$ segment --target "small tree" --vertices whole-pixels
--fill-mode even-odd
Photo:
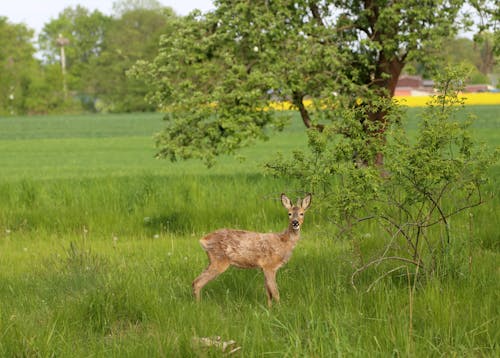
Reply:
[[[487,169],[497,158],[496,152],[492,154],[472,140],[469,129],[471,121],[455,119],[456,112],[462,109],[463,99],[457,95],[463,86],[466,74],[464,68],[450,68],[436,79],[438,94],[433,96],[422,114],[417,135],[414,140],[410,140],[401,122],[401,114],[392,109],[391,125],[384,147],[374,150],[382,150],[386,158],[384,176],[374,167],[359,167],[352,159],[356,152],[365,148],[360,140],[362,128],[356,125],[357,109],[344,114],[346,125],[352,132],[349,137],[337,136],[338,128],[325,127],[323,133],[309,132],[309,154],[297,152],[291,160],[278,159],[267,167],[275,174],[295,177],[317,195],[325,197],[323,211],[336,224],[355,242],[361,239],[356,230],[360,223],[370,220],[376,222],[376,227],[383,228],[385,234],[377,240],[379,253],[369,260],[361,262],[353,276],[376,264],[386,261],[395,261],[412,265],[428,275],[444,271],[455,236],[450,224],[450,218],[485,202],[481,188],[486,180]]]

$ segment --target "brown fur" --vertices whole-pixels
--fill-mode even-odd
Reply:
[[[255,268],[260,269],[264,272],[266,289],[268,300],[268,305],[272,306],[272,299],[279,301],[279,294],[276,282],[276,271],[290,259],[292,252],[300,237],[300,228],[304,219],[304,213],[309,207],[311,200],[311,195],[309,194],[294,206],[286,194],[281,194],[281,201],[284,207],[288,210],[289,224],[286,230],[281,233],[260,233],[248,231],[229,229],[221,229],[207,235],[200,240],[201,245],[207,253],[209,260],[209,266],[192,282],[193,293],[197,300],[200,300],[200,291],[205,285],[225,271],[230,266],[242,268]]]

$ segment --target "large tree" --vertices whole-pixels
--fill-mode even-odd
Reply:
[[[458,18],[464,1],[454,0],[400,1],[378,0],[295,1],[283,0],[238,1],[220,0],[215,2],[215,11],[203,14],[196,11],[179,24],[176,36],[164,36],[159,54],[154,61],[136,65],[136,71],[152,85],[150,100],[169,109],[166,128],[158,135],[159,155],[172,159],[198,157],[210,163],[220,153],[229,153],[267,134],[266,128],[282,128],[284,117],[274,115],[269,107],[271,101],[289,100],[298,111],[305,127],[322,132],[325,123],[338,120],[338,107],[359,107],[359,122],[364,130],[366,143],[383,142],[388,110],[387,105],[394,92],[397,81],[406,63],[415,57],[423,61],[430,49],[438,48],[444,40],[455,34],[459,25]],[[382,163],[382,155],[376,154],[361,160]],[[310,106],[306,105],[308,98],[314,103]]]

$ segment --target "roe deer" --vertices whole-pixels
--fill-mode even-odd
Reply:
[[[201,289],[209,282],[225,271],[231,265],[240,268],[257,268],[263,270],[268,301],[268,306],[272,306],[272,300],[279,301],[279,294],[276,282],[276,271],[290,259],[292,252],[300,237],[300,228],[304,218],[304,213],[311,204],[311,193],[302,200],[298,200],[297,205],[294,206],[292,202],[285,194],[281,194],[281,201],[284,207],[288,210],[289,224],[286,230],[281,233],[260,233],[248,231],[229,229],[220,229],[207,235],[200,240],[201,245],[208,255],[209,265],[192,283],[194,297],[199,301]]]

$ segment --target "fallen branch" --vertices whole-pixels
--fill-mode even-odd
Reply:
[[[369,262],[356,270],[351,276],[351,284],[357,292],[357,288],[354,283],[354,280],[357,275],[373,265],[379,263],[383,261],[391,260],[400,261],[413,264],[414,265],[421,268],[422,269],[424,269],[423,265],[420,262],[405,258],[396,256],[392,256],[388,257],[382,257]]]

